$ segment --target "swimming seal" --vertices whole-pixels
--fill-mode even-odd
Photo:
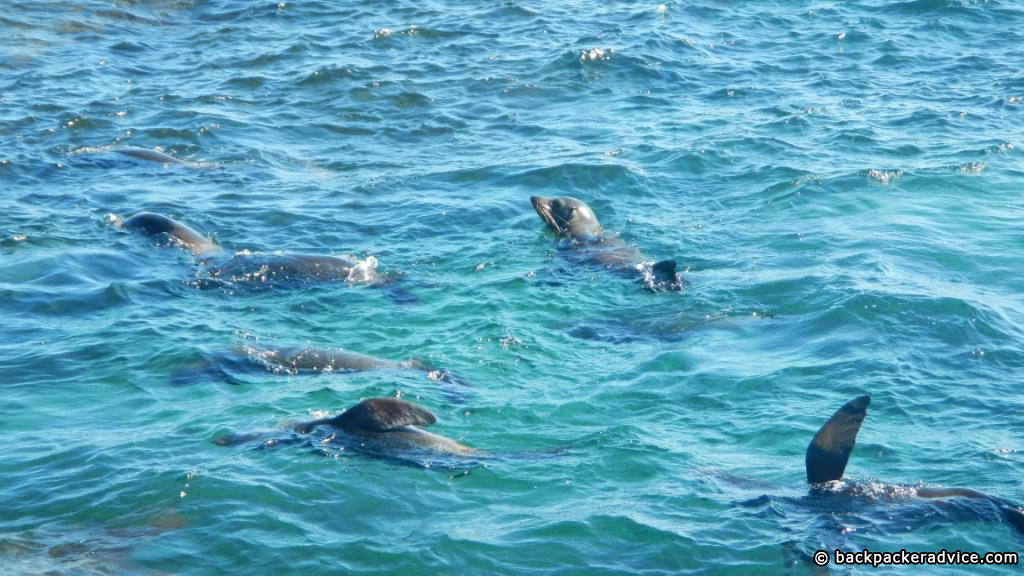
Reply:
[[[370,398],[362,401],[335,417],[309,421],[296,426],[295,431],[301,434],[309,434],[316,426],[329,426],[355,437],[373,449],[383,452],[422,449],[445,453],[468,454],[476,450],[445,437],[422,430],[420,426],[429,426],[437,422],[436,417],[426,408],[394,398]]]
[[[193,252],[205,252],[218,249],[215,244],[197,231],[186,225],[163,215],[147,212],[143,212],[134,215],[122,222],[124,228],[142,233],[148,236],[157,236],[164,235],[173,242]]]
[[[336,416],[296,424],[291,428],[296,434],[288,438],[273,438],[264,433],[226,434],[215,439],[214,443],[223,446],[233,446],[261,439],[260,447],[294,444],[312,444],[319,447],[330,445],[340,445],[342,450],[348,449],[373,456],[396,460],[408,464],[419,464],[424,467],[431,467],[421,459],[425,456],[458,456],[481,455],[478,451],[449,438],[428,432],[420,428],[436,424],[437,418],[426,408],[394,398],[367,398]],[[326,428],[311,439],[318,428]]]
[[[583,255],[586,259],[633,276],[640,276],[646,288],[652,291],[666,290],[682,291],[687,281],[676,271],[677,265],[674,260],[664,260],[653,263],[645,260],[639,250],[616,237],[606,235],[592,209],[584,202],[572,197],[548,197],[532,196],[530,200],[536,212],[555,234],[573,242],[568,248]]]
[[[202,286],[216,286],[226,283],[265,287],[271,287],[294,283],[298,280],[333,281],[385,285],[394,284],[396,277],[380,274],[377,270],[377,259],[371,256],[361,261],[340,256],[293,253],[260,253],[240,252],[228,258],[206,258],[201,263],[206,265],[205,276],[198,282]],[[209,253],[219,250],[218,246],[197,231],[182,223],[160,214],[144,212],[132,216],[124,221],[123,227],[150,236],[164,236],[174,243],[195,253]],[[414,301],[414,297],[394,288],[392,293],[401,301]]]
[[[405,370],[425,373],[428,379],[466,386],[466,382],[446,369],[436,367],[425,361],[415,358],[399,361],[389,360],[338,348],[303,346],[271,346],[257,347],[241,345],[235,347],[235,352],[248,358],[270,371],[282,371],[298,373],[307,372],[317,373],[334,372],[358,372],[376,370]]]
[[[170,376],[169,381],[174,386],[190,385],[209,380],[220,381],[235,385],[241,385],[250,383],[238,377],[243,375],[274,374],[330,374],[375,371],[386,371],[412,373],[432,381],[441,383],[440,390],[450,404],[462,404],[466,402],[465,394],[470,385],[463,379],[447,369],[437,367],[430,362],[417,358],[395,361],[332,347],[320,347],[289,345],[263,345],[237,344],[229,350],[222,350],[212,353],[202,353],[202,357]]]
[[[842,479],[847,463],[855,445],[857,435],[867,414],[867,409],[871,401],[870,396],[864,395],[849,401],[837,410],[833,415],[819,430],[810,443],[805,455],[805,461],[807,480],[812,487],[812,491],[827,492],[830,487],[828,483]],[[923,498],[943,498],[962,497],[989,501],[997,507],[1006,521],[1019,531],[1024,532],[1024,513],[1019,506],[972,489],[960,488],[903,487],[904,491],[908,490],[917,496]]]
[[[113,151],[116,153],[136,159],[163,164],[185,164],[185,162],[164,153],[155,150],[140,148],[128,147],[130,148],[120,148]]]
[[[234,255],[227,261],[208,267],[206,271],[209,279],[226,281],[231,284],[244,284],[267,287],[290,284],[297,280],[308,280],[328,282],[339,281],[354,283],[382,283],[386,281],[386,277],[380,275],[376,269],[377,259],[371,256],[362,262],[340,256],[294,253],[254,253],[242,252]]]

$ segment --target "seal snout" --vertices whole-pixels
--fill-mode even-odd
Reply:
[[[538,213],[540,213],[544,210],[549,210],[550,199],[544,197],[536,196],[531,196],[530,200],[533,206]]]
[[[558,235],[563,231],[557,222],[552,212],[552,199],[538,196],[531,196],[530,200],[535,210],[544,222],[545,221]]]

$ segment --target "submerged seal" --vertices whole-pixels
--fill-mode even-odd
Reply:
[[[810,443],[805,455],[805,464],[808,483],[812,485],[812,491],[827,492],[832,488],[828,483],[842,479],[850,456],[855,445],[857,435],[867,414],[867,409],[871,400],[870,396],[864,395],[849,401],[837,410],[833,415],[819,430]],[[900,492],[909,492],[921,498],[944,498],[961,497],[987,500],[996,506],[1006,520],[1019,531],[1024,532],[1024,511],[1017,505],[972,489],[957,488],[909,487],[904,486]]]
[[[297,280],[340,281],[371,284],[392,284],[395,278],[382,275],[376,270],[377,260],[371,256],[364,260],[349,259],[341,256],[292,253],[275,253],[269,254],[242,252],[227,258],[214,259],[210,257],[202,262],[207,265],[204,281],[208,283],[224,282],[264,286],[272,286]],[[143,212],[132,216],[124,221],[123,227],[150,236],[163,236],[173,243],[196,253],[207,253],[219,250],[217,245],[197,231],[186,225],[161,214]]]
[[[292,427],[296,435],[290,438],[268,438],[264,433],[228,434],[215,439],[214,443],[223,446],[234,446],[262,438],[261,447],[291,444],[310,443],[309,437],[318,427],[326,428],[329,433],[314,439],[317,446],[332,444],[373,456],[403,460],[409,463],[417,463],[417,457],[426,455],[457,456],[480,455],[478,451],[449,438],[428,432],[421,428],[436,423],[436,417],[426,408],[394,398],[369,398],[362,401],[336,416],[300,423]]]
[[[113,151],[116,153],[136,159],[163,164],[186,164],[186,162],[173,157],[164,153],[155,150],[140,148],[128,147],[130,148],[120,148]]]
[[[388,452],[416,449],[427,449],[435,452],[465,454],[476,452],[472,448],[445,437],[422,430],[419,426],[429,426],[437,422],[436,417],[426,408],[394,398],[370,398],[362,401],[335,417],[309,421],[296,426],[295,431],[301,434],[309,434],[316,426],[329,426],[355,437],[373,449]]]
[[[123,228],[136,231],[149,236],[157,236],[164,235],[172,242],[193,252],[203,252],[216,250],[217,246],[211,241],[200,233],[188,226],[163,215],[149,212],[144,212],[133,215],[123,222]]]
[[[377,370],[397,370],[419,368],[410,361],[397,362],[336,348],[289,346],[270,346],[259,348],[247,346],[237,346],[236,352],[243,354],[272,371],[282,370],[290,372],[351,372]]]
[[[572,241],[569,248],[584,255],[586,259],[633,276],[640,276],[646,288],[653,291],[662,290],[682,291],[687,281],[677,272],[676,260],[664,260],[652,263],[644,259],[640,251],[615,237],[606,235],[593,211],[586,203],[571,197],[549,197],[531,196],[531,202],[536,212],[555,234]]]
[[[338,348],[302,346],[270,346],[256,347],[240,345],[235,347],[235,352],[248,358],[267,370],[298,373],[307,372],[317,373],[334,372],[358,372],[375,370],[414,371],[425,373],[429,379],[466,386],[466,382],[446,369],[436,367],[425,361],[415,358],[398,361],[389,360]]]

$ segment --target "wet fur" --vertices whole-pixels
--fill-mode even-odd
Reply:
[[[530,201],[538,215],[556,235],[569,241],[563,247],[566,251],[581,256],[586,260],[631,276],[640,276],[646,288],[652,291],[666,290],[681,291],[687,282],[678,272],[675,260],[665,260],[653,263],[646,262],[639,250],[615,236],[606,235],[591,208],[580,200],[570,197],[545,197],[533,196]]]
[[[383,450],[427,449],[439,452],[452,453],[472,453],[473,449],[448,438],[422,430],[419,426],[428,426],[436,422],[436,417],[423,407],[393,398],[371,398],[362,401],[336,417],[315,420],[297,425],[295,430],[301,434],[308,433],[318,426],[331,426],[351,435],[358,436]]]
[[[335,282],[340,281],[389,287],[393,298],[400,303],[416,303],[416,298],[398,284],[398,276],[379,274],[375,266],[351,260],[340,256],[292,253],[240,253],[227,258],[211,255],[203,258],[202,263],[206,265],[205,274],[195,282],[200,288],[212,288],[236,285],[243,285],[265,288],[287,286],[303,281]],[[122,227],[153,237],[163,236],[194,253],[210,253],[220,250],[214,243],[197,231],[186,225],[161,214],[142,212],[125,220]]]
[[[842,480],[847,463],[855,445],[857,435],[866,416],[871,399],[865,395],[847,402],[821,427],[809,445],[805,455],[807,481],[812,484],[812,494],[834,494],[837,489],[847,492],[857,493],[859,486],[855,483],[837,486],[835,482]],[[895,485],[887,487],[892,495],[908,494],[927,499],[964,498],[989,501],[998,508],[1004,519],[1020,532],[1024,533],[1024,514],[1019,506],[999,498],[968,488],[954,488],[911,487]]]

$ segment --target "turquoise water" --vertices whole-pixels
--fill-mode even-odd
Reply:
[[[1023,502],[1024,206],[1023,6],[1011,1],[554,3],[502,2],[156,2],[10,2],[0,17],[0,339],[4,459],[0,460],[0,565],[4,574],[812,574],[807,557],[818,549],[1020,551],[1022,537],[984,506],[903,498],[807,498],[802,454],[817,429],[841,404],[862,393],[874,398],[846,475],[863,483],[965,486]],[[328,283],[269,290],[199,289],[197,257],[117,228],[117,219],[144,210],[167,213],[212,236],[229,251],[291,251],[376,257],[382,270],[400,273],[413,302],[369,286]],[[431,429],[491,454],[483,460],[402,463],[318,445],[217,446],[220,435],[257,431],[288,438],[288,423],[336,413],[365,397],[400,395],[431,409],[440,421]],[[684,293],[650,293],[631,280],[565,259],[528,202],[533,195],[573,195],[590,203],[604,225],[653,259],[676,258],[690,282]],[[414,358],[449,369],[471,385],[457,389],[407,369],[308,375],[224,368],[203,373],[237,345],[339,347],[391,360]],[[131,160],[112,151],[128,146],[161,150],[192,164],[167,166]],[[1014,568],[855,568],[854,573],[1008,573]]]

